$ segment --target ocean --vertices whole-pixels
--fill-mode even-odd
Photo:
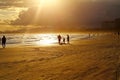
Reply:
[[[5,35],[7,40],[6,42],[7,46],[22,46],[20,45],[25,46],[42,46],[53,45],[57,45],[58,43],[57,35],[59,34],[4,34]],[[69,34],[70,38],[70,40],[71,42],[75,40],[78,40],[87,38],[90,36],[87,34]],[[66,40],[67,34],[61,34],[62,38],[64,37]],[[1,35],[0,33],[0,42],[1,40],[1,39],[3,35],[2,33]]]

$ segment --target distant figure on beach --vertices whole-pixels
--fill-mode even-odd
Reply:
[[[58,35],[58,43],[61,44],[61,35]]]
[[[65,38],[63,36],[63,44],[65,44]]]
[[[68,34],[67,36],[67,41],[68,45],[70,41],[70,38]]]
[[[120,36],[120,32],[118,32],[117,34],[118,36],[118,40],[120,38],[119,34]]]
[[[120,35],[119,31],[118,33],[118,37]]]
[[[88,37],[89,35],[89,38],[91,38],[91,34],[89,33]]]
[[[2,38],[2,47],[5,48],[6,44],[6,37],[4,35]]]

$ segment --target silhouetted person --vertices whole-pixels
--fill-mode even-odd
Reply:
[[[118,37],[120,34],[120,32],[118,32]]]
[[[120,38],[120,36],[119,38],[120,32],[118,32],[117,34],[118,36],[118,40]]]
[[[61,44],[61,35],[58,35],[58,43]]]
[[[65,38],[63,38],[63,44],[65,44]]]
[[[91,34],[89,33],[88,37],[89,35],[89,38],[91,38]]]
[[[6,44],[6,37],[4,35],[2,38],[2,47],[5,48]]]
[[[68,34],[67,36],[67,41],[68,45],[70,41],[70,38]]]

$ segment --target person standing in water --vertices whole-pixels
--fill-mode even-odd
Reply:
[[[5,48],[6,46],[6,37],[4,35],[2,38],[2,47]]]
[[[67,36],[67,41],[68,45],[70,41],[70,38],[68,34]]]
[[[58,43],[61,44],[61,35],[58,35]]]
[[[63,44],[65,44],[65,38],[63,36]]]

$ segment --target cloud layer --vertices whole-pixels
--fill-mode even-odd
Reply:
[[[120,5],[113,4],[107,3],[90,3],[84,2],[86,3],[71,3],[62,5],[62,7],[60,8],[52,8],[54,7],[44,8],[38,13],[39,7],[33,7],[28,9],[28,11],[21,12],[19,15],[19,18],[14,21],[12,21],[12,24],[25,25],[33,24],[42,25],[74,25],[78,26],[83,25],[93,25],[97,24],[97,25],[101,23],[103,21],[108,20],[112,20],[116,18],[119,18],[120,16]],[[36,17],[37,15],[37,19],[36,21]]]
[[[4,8],[13,7],[27,7],[36,6],[36,4],[41,0],[0,0],[0,8]],[[96,2],[109,3],[120,4],[120,0],[58,0],[64,3],[75,3],[88,2]],[[48,0],[46,0],[46,1],[47,1]]]
[[[29,9],[27,11],[23,11],[19,13],[19,15],[17,19],[11,21],[11,24],[14,25],[35,25],[52,26],[80,26],[78,27],[85,26],[96,26],[101,25],[102,22],[105,21],[113,20],[120,17],[120,1],[118,0],[60,0],[61,2],[59,6],[52,6],[45,8],[40,9],[40,7],[38,7],[37,0],[0,0],[0,9],[4,9],[12,7],[18,7],[20,8],[25,7]]]

